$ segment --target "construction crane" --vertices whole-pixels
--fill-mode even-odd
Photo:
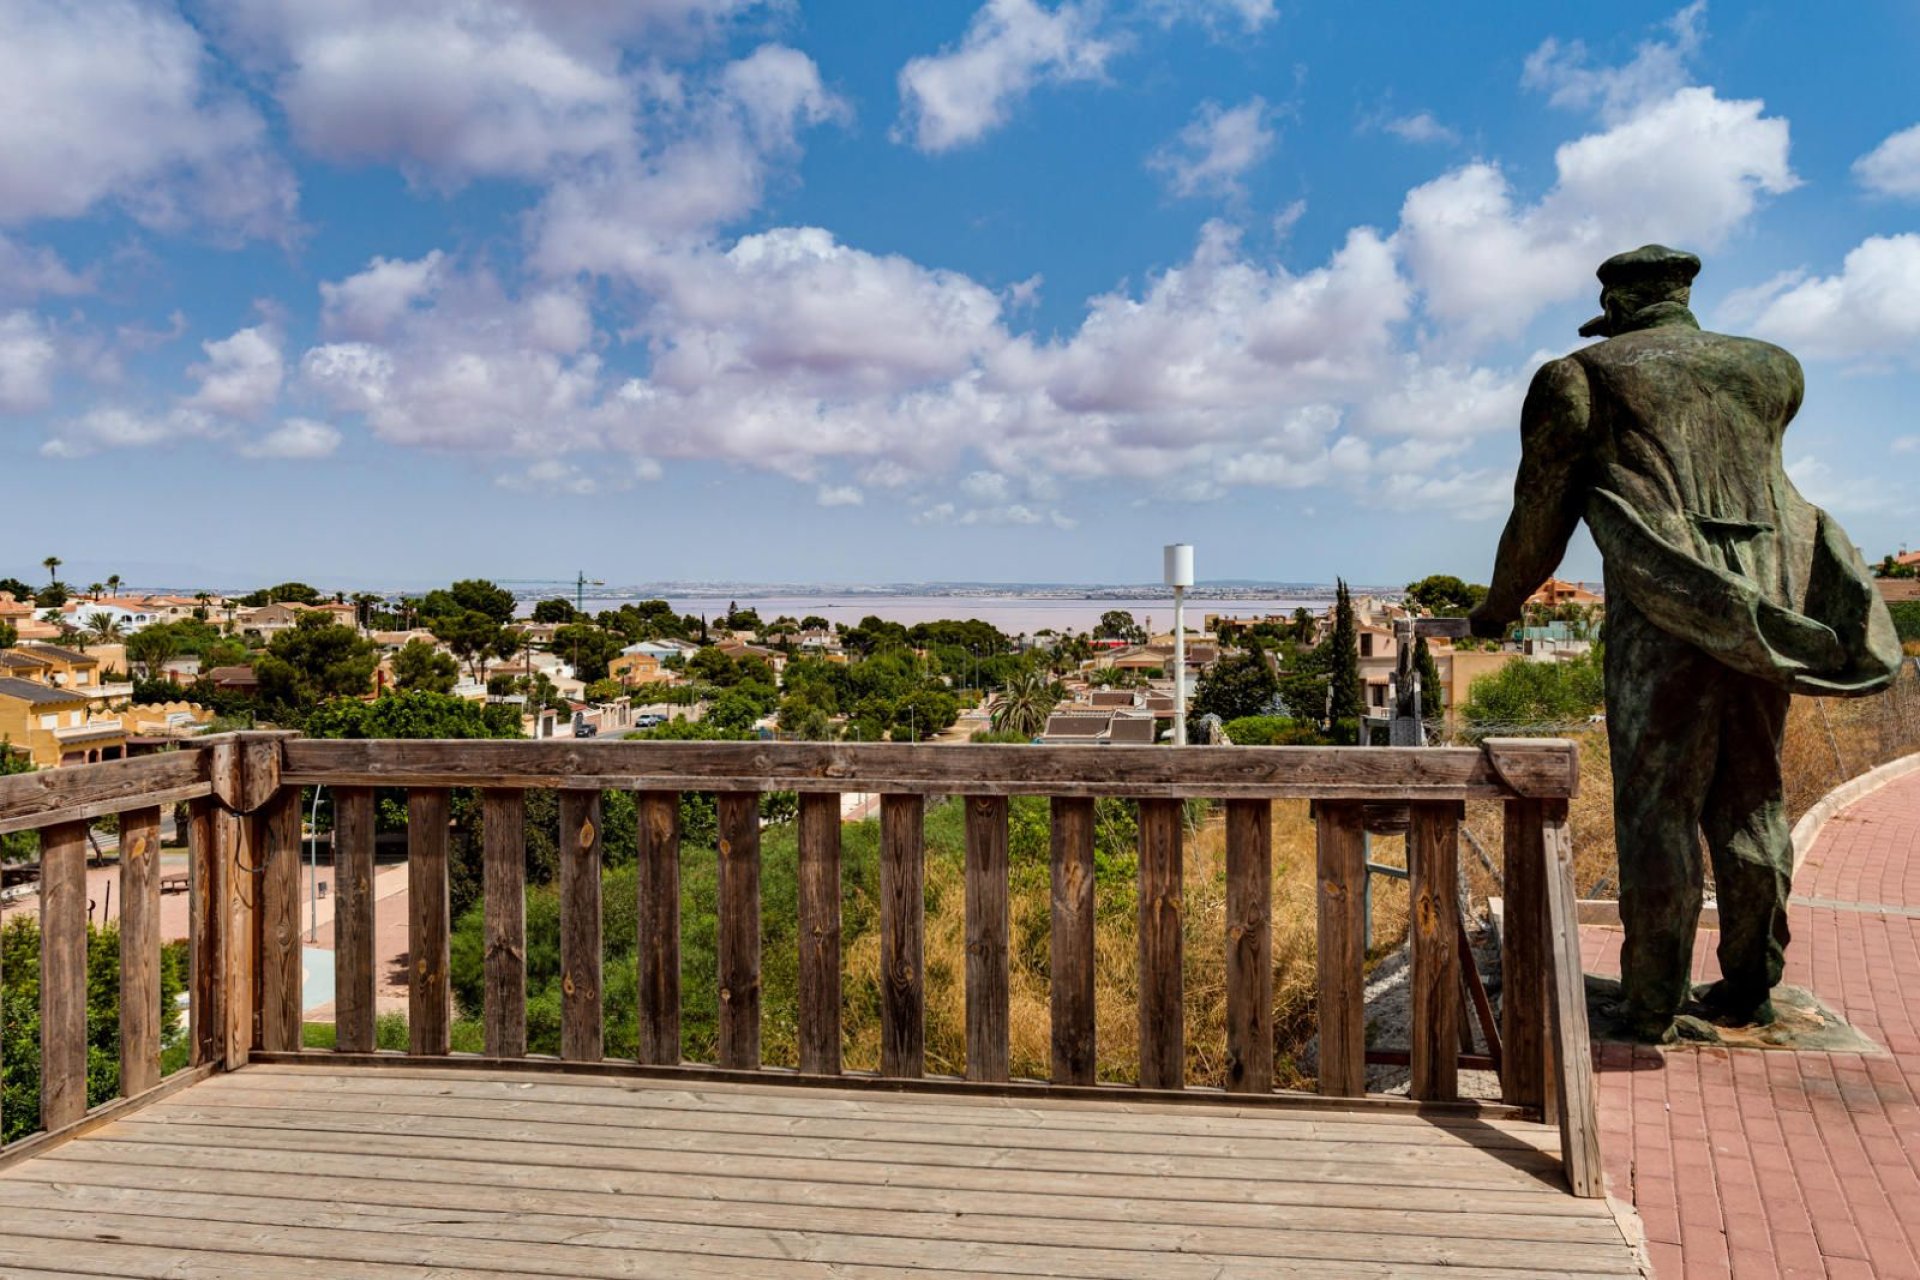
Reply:
[[[588,579],[583,570],[577,572],[576,577],[570,580],[530,580],[496,579],[496,584],[504,586],[572,586],[576,594],[575,606],[576,612],[584,613],[584,590],[587,585],[600,586],[606,585],[604,580]]]

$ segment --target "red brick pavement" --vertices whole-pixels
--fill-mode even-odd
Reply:
[[[1829,823],[1797,876],[1786,981],[1808,988],[1887,1052],[1871,1054],[1601,1046],[1598,1054],[1602,1139],[1613,1195],[1631,1197],[1644,1222],[1651,1259],[1660,1277],[1920,1277],[1920,916],[1920,775],[1910,775],[1867,797]],[[1583,929],[1583,953],[1590,972],[1617,973],[1618,929]],[[1714,977],[1715,933],[1703,930],[1695,959],[1699,979]]]

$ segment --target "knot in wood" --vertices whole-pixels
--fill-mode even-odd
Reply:
[[[592,821],[588,819],[582,823],[579,833],[579,846],[583,851],[591,848],[595,835],[595,831]]]
[[[562,984],[564,993],[568,996],[572,996],[576,994],[576,987],[571,973],[563,973],[563,977]]]

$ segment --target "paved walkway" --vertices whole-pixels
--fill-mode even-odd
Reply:
[[[1829,823],[1797,876],[1786,981],[1808,988],[1886,1052],[1863,1054],[1730,1050],[1680,1050],[1603,1046],[1599,1060],[1602,1139],[1613,1195],[1632,1198],[1644,1222],[1652,1261],[1659,1277],[1920,1277],[1920,930],[1920,775],[1909,775],[1859,802]],[[1583,929],[1584,957],[1589,971],[1617,974],[1618,929]],[[1717,933],[1703,930],[1695,959],[1699,980],[1713,978]]]

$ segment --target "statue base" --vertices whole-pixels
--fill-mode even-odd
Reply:
[[[1732,1025],[1714,1021],[1697,999],[1707,991],[1705,984],[1694,988],[1694,998],[1675,1021],[1675,1037],[1663,1047],[1674,1049],[1706,1047],[1741,1048],[1782,1051],[1882,1053],[1882,1049],[1822,1003],[1817,996],[1803,988],[1783,983],[1771,992],[1776,1019],[1767,1025]],[[1596,1041],[1635,1043],[1637,1039],[1626,1020],[1618,1015],[1621,988],[1619,979],[1587,974],[1586,987],[1591,1038]]]

